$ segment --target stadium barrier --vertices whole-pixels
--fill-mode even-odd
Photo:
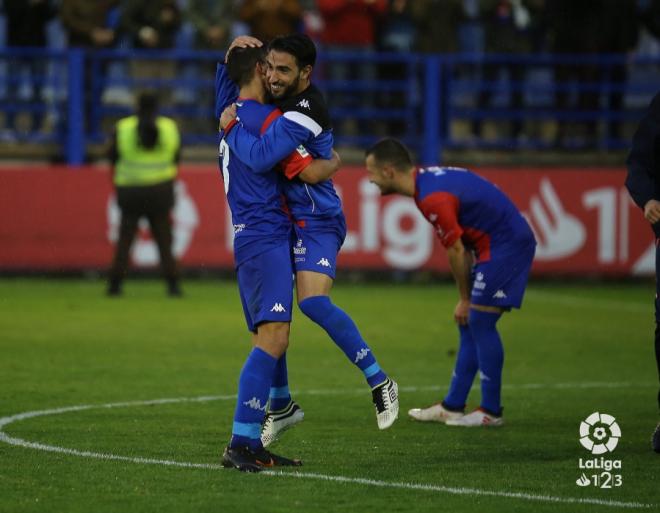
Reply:
[[[623,187],[626,172],[622,169],[505,169],[487,168],[477,170],[508,194],[530,221],[539,242],[533,272],[537,275],[569,275],[628,276],[652,274],[654,269],[653,233]],[[70,167],[23,166],[0,168],[0,271],[62,271],[106,268],[110,263],[117,234],[119,217],[108,167],[74,168]],[[339,259],[340,269],[427,270],[448,273],[447,259],[430,226],[420,215],[411,199],[397,196],[381,197],[377,189],[369,183],[362,167],[345,167],[336,177],[335,184],[342,197],[348,225],[348,234]],[[232,250],[232,228],[219,173],[213,165],[183,165],[176,191],[176,206],[174,212],[174,251],[184,268],[230,269],[233,265]],[[144,224],[133,248],[132,259],[137,268],[156,265],[157,250]]]
[[[567,150],[627,148],[630,133],[617,130],[616,124],[635,125],[652,96],[660,89],[659,58],[621,55],[510,55],[476,54],[435,55],[381,53],[321,52],[313,79],[328,97],[337,145],[367,146],[386,133],[400,138],[416,151],[423,163],[431,164],[440,160],[444,149],[560,149]],[[223,56],[211,51],[175,50],[162,51],[127,49],[88,52],[80,49],[56,50],[0,48],[0,110],[6,114],[39,113],[51,118],[52,130],[4,134],[12,144],[15,140],[58,144],[65,161],[71,165],[83,164],[88,146],[106,141],[114,120],[131,112],[135,91],[148,87],[159,90],[166,101],[163,113],[175,117],[183,127],[184,145],[214,145],[213,100],[213,78],[216,62]],[[593,133],[561,138],[544,133],[565,121]],[[491,123],[490,134],[474,135],[472,124]],[[527,126],[520,134],[512,133],[503,126],[516,121]],[[145,78],[135,71],[148,66],[155,72]],[[522,97],[516,104],[516,93]],[[40,98],[34,90],[42,90]]]

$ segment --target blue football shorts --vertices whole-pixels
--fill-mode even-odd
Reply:
[[[281,244],[243,262],[237,269],[237,277],[240,296],[248,329],[252,332],[256,333],[258,325],[264,322],[290,322],[292,317],[293,295],[293,274],[289,242],[285,239]]]
[[[337,256],[346,236],[346,224],[343,215],[321,221],[317,219],[313,225],[309,224],[302,226],[294,223],[294,231],[292,235],[292,250],[295,272],[304,271],[311,271],[325,274],[334,280],[336,273],[336,264]]]
[[[535,243],[521,248],[515,248],[510,251],[498,252],[493,255],[489,261],[475,264],[472,271],[472,280],[471,303],[477,305],[498,307],[508,310],[521,307],[525,289],[527,284],[535,250]]]

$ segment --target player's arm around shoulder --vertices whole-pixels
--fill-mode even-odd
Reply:
[[[220,129],[224,130],[224,139],[238,158],[256,172],[267,172],[284,159],[309,138],[309,131],[304,127],[281,116],[276,119],[260,137],[254,136],[239,123],[237,119],[227,115],[224,111],[220,121]]]
[[[313,185],[330,179],[341,168],[341,159],[338,153],[334,150],[332,150],[332,159],[315,159],[299,174],[299,178],[304,182]]]

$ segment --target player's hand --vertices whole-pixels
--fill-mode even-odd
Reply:
[[[237,113],[236,104],[232,102],[232,104],[225,108],[220,118],[219,127],[222,131],[226,128],[229,123],[237,117]]]
[[[338,171],[341,166],[341,159],[338,153],[333,149],[332,151],[332,155],[331,162],[333,163],[334,167],[334,172]]]
[[[468,321],[469,312],[470,306],[470,301],[468,300],[461,299],[457,304],[454,311],[454,320],[460,325],[467,325]]]
[[[227,63],[227,58],[231,51],[235,47],[239,47],[243,48],[250,47],[260,47],[264,44],[258,39],[251,36],[245,36],[239,36],[233,40],[225,54],[225,63]]]
[[[652,225],[660,221],[660,201],[652,199],[645,204],[644,209],[644,216]]]

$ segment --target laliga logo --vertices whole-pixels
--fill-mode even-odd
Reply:
[[[595,412],[588,416],[580,425],[580,444],[595,455],[603,454],[607,452],[612,452],[616,447],[621,436],[621,431],[619,426],[614,417],[608,414]]]
[[[184,183],[179,179],[174,185],[175,203],[172,213],[172,250],[175,257],[180,258],[185,253],[192,242],[194,231],[199,223],[199,215],[193,199],[188,192]],[[143,217],[139,222],[137,235],[131,250],[131,256],[134,263],[139,266],[145,266],[156,265],[159,261],[159,253],[155,242],[152,238],[145,235],[148,228],[148,221]],[[116,196],[112,195],[108,200],[107,207],[108,230],[107,234],[110,241],[114,243],[118,240],[121,213],[116,201]]]

